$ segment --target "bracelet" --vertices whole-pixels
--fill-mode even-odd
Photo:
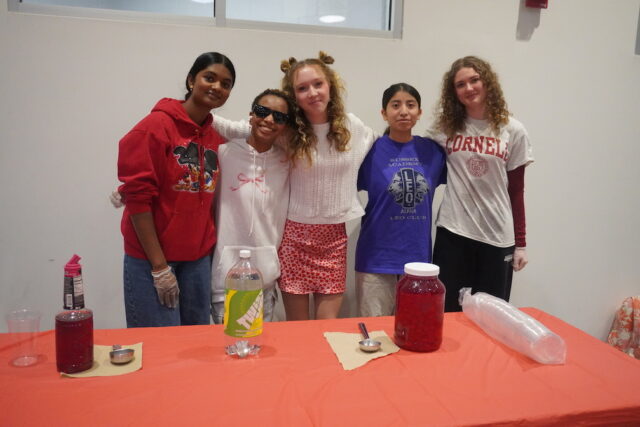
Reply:
[[[156,271],[158,272],[151,271],[151,274],[153,278],[159,278],[171,271],[171,267],[169,266],[166,267],[166,268],[160,271]]]

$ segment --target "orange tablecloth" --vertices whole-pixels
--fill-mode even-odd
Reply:
[[[0,426],[103,425],[331,426],[480,425],[599,425],[603,424],[640,425],[640,362],[546,313],[530,308],[524,310],[564,338],[568,349],[567,363],[562,366],[541,365],[493,341],[461,313],[446,314],[443,345],[439,351],[426,354],[403,351],[373,361],[353,371],[343,371],[322,334],[326,331],[357,332],[357,319],[272,323],[266,325],[265,345],[258,358],[239,360],[224,355],[222,327],[204,326],[95,331],[95,344],[144,342],[143,370],[123,376],[75,379],[60,377],[55,368],[54,331],[41,332],[38,343],[42,361],[34,367],[16,369],[8,364],[7,334],[0,334]],[[392,337],[393,317],[365,319],[369,330],[383,329]]]

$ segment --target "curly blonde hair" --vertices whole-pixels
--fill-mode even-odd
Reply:
[[[330,98],[327,108],[327,115],[330,127],[327,137],[336,150],[343,152],[348,150],[348,145],[351,135],[347,127],[347,118],[342,97],[344,92],[344,86],[339,76],[329,65],[334,63],[334,59],[325,52],[320,51],[318,58],[310,58],[300,61],[292,57],[281,62],[280,68],[284,73],[281,84],[283,91],[295,100],[294,80],[298,71],[304,66],[315,66],[323,73],[330,87]],[[300,106],[294,105],[296,134],[288,141],[288,153],[294,164],[297,159],[306,158],[311,166],[313,145],[317,142],[317,136],[313,133],[313,128]]]
[[[489,63],[475,56],[466,56],[453,62],[450,69],[443,75],[441,96],[439,102],[436,123],[437,128],[449,137],[453,137],[456,132],[465,130],[464,122],[467,116],[465,107],[459,100],[456,94],[454,79],[458,71],[463,68],[472,68],[478,73],[486,91],[486,117],[495,132],[499,132],[500,127],[508,123],[509,113],[497,75],[492,69]]]

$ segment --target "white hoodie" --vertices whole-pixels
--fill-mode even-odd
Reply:
[[[252,249],[251,261],[262,272],[265,289],[274,286],[280,272],[277,250],[282,238],[289,202],[289,163],[283,150],[275,145],[266,152],[259,153],[243,139],[234,139],[219,147],[220,178],[217,191],[218,199],[216,214],[217,239],[212,264],[212,302],[224,301],[224,280],[229,269],[237,262],[239,249]]]

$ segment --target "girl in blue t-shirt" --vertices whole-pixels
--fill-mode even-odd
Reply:
[[[384,316],[393,314],[395,305],[395,285],[403,271],[404,264],[410,262],[431,262],[431,246],[432,203],[435,187],[446,182],[446,157],[441,147],[434,140],[412,135],[412,130],[422,114],[420,93],[407,83],[396,83],[383,92],[381,113],[388,126],[386,133],[376,141],[360,167],[357,188],[368,192],[368,201],[362,221],[356,252],[356,294],[359,316]]]

